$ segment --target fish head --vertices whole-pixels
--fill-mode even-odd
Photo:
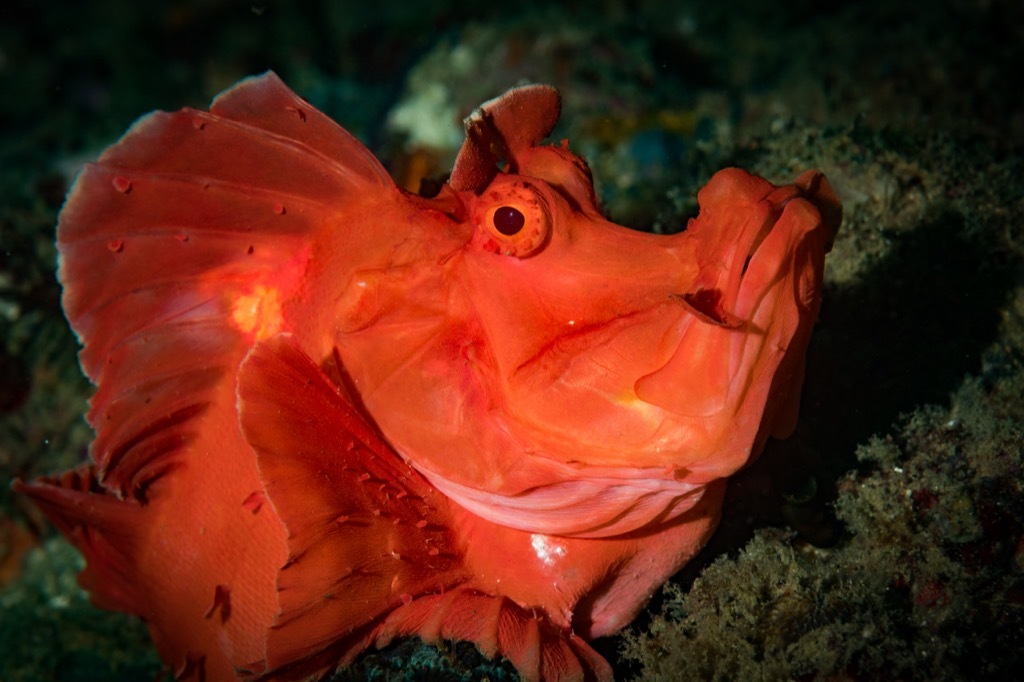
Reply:
[[[599,210],[589,169],[565,144],[541,145],[558,118],[558,94],[548,86],[527,86],[488,103],[467,120],[467,138],[438,206],[451,224],[432,226],[432,234],[460,235],[440,252],[427,250],[394,293],[394,315],[336,337],[360,400],[394,447],[446,494],[486,518],[527,530],[568,535],[601,536],[626,532],[689,509],[706,483],[732,474],[759,452],[768,435],[785,436],[794,428],[807,341],[818,311],[824,258],[840,221],[839,202],[820,173],[808,172],[792,185],[779,187],[739,169],[720,170],[699,193],[700,213],[677,235],[658,235],[631,230],[605,219]]]

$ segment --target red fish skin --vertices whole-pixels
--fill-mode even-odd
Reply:
[[[246,439],[254,448],[269,499],[289,529],[290,558],[277,585],[283,596],[300,585],[296,603],[282,597],[276,628],[268,637],[268,665],[272,675],[283,676],[320,672],[321,660],[347,661],[371,639],[382,645],[403,633],[439,643],[441,638],[472,639],[489,655],[505,654],[516,663],[524,679],[608,678],[610,671],[582,641],[617,631],[631,620],[657,587],[703,546],[717,521],[724,484],[709,486],[702,500],[681,519],[629,535],[597,540],[544,536],[491,523],[449,502],[399,459],[352,407],[325,374],[298,347],[293,337],[277,337],[258,343],[241,367],[238,390],[240,418]],[[528,623],[540,619],[541,649],[566,647],[575,652],[567,663],[537,660],[532,668],[530,648],[517,660],[516,644],[478,632],[480,617],[468,623],[443,616],[469,607],[502,610],[508,617]],[[325,594],[344,592],[348,600],[322,599],[316,607],[307,602],[312,582]],[[364,619],[353,614],[353,602],[372,625],[341,636]],[[384,622],[373,627],[373,615],[387,614]],[[312,479],[303,473],[312,469],[319,473]]]
[[[432,201],[401,192],[364,146],[269,74],[242,82],[216,99],[209,113],[187,109],[145,117],[78,178],[57,229],[65,311],[83,343],[81,366],[98,387],[87,418],[97,431],[89,466],[15,488],[32,496],[88,559],[81,580],[98,605],[145,617],[160,655],[182,680],[287,680],[324,675],[365,649],[404,634],[473,640],[487,656],[508,656],[525,679],[611,679],[611,669],[583,640],[614,633],[630,621],[659,586],[701,549],[718,521],[725,479],[759,453],[768,435],[785,436],[794,428],[805,352],[819,303],[823,258],[842,216],[837,197],[817,171],[779,188],[735,168],[720,172],[699,195],[702,214],[674,238],[630,232],[601,218],[586,164],[564,146],[538,146],[558,118],[558,94],[546,86],[529,86],[492,101],[467,122],[467,141],[448,186]],[[528,229],[507,239],[487,230],[494,208],[509,205],[525,212]]]

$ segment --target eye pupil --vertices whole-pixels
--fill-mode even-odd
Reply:
[[[517,209],[510,206],[502,206],[495,210],[493,217],[493,222],[494,226],[501,234],[509,236],[517,234],[523,227],[525,223],[525,216]]]

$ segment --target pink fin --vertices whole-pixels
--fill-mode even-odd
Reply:
[[[147,592],[145,586],[137,587],[133,562],[138,546],[138,530],[144,527],[145,508],[133,501],[118,500],[98,484],[93,467],[87,465],[58,476],[41,478],[31,483],[15,480],[12,488],[17,492],[29,495],[57,528],[86,558],[87,566],[79,575],[79,583],[90,592],[93,603],[102,608],[126,612],[145,617],[149,616],[143,596]]]
[[[392,610],[413,598],[449,589],[466,578],[453,532],[448,526],[448,503],[382,441],[376,431],[338,391],[319,367],[295,345],[290,336],[282,335],[258,343],[240,367],[238,401],[243,434],[255,450],[267,496],[288,530],[289,557],[278,578],[280,612],[267,641],[267,674],[310,675],[340,662],[346,663],[370,643],[370,631]],[[298,660],[284,671],[280,667]]]
[[[196,421],[215,400],[214,393],[228,381],[252,340],[232,322],[233,305],[248,295],[260,296],[271,290],[284,302],[300,288],[316,233],[324,227],[326,214],[375,190],[396,191],[383,168],[357,140],[291,92],[273,73],[245,80],[216,99],[209,113],[190,109],[146,115],[78,177],[62,212],[58,232],[64,310],[85,347],[80,355],[84,371],[99,386],[88,417],[98,434],[92,449],[99,481],[124,495],[143,495],[146,487],[175,463],[195,434]]]
[[[322,163],[329,164],[336,181],[341,181],[351,186],[369,183],[385,187],[393,186],[392,179],[373,154],[352,135],[327,116],[291,91],[272,70],[262,75],[248,78],[219,95],[212,103],[210,114],[281,136],[283,144],[305,147],[303,153],[320,157]],[[300,194],[308,195],[308,187],[304,187]],[[307,173],[313,174],[313,169],[307,169]]]
[[[460,588],[447,593],[423,597],[395,611],[378,630],[376,638],[378,646],[384,646],[396,637],[414,634],[431,643],[438,643],[443,639],[473,641],[484,655],[491,657],[504,656],[515,666],[522,679],[531,681],[566,682],[573,680],[613,680],[610,665],[582,639],[558,629],[504,597],[496,597],[468,588]]]

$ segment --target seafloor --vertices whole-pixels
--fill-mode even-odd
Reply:
[[[461,138],[459,120],[477,104],[522,81],[553,82],[566,100],[559,136],[589,158],[608,216],[641,230],[673,231],[696,209],[695,193],[717,168],[737,164],[782,184],[809,167],[823,168],[845,204],[845,224],[828,262],[823,308],[811,346],[800,428],[731,482],[722,526],[710,545],[623,636],[597,643],[623,679],[828,680],[1007,679],[1024,663],[1024,219],[1024,93],[1012,76],[1024,61],[1024,5],[1017,0],[717,2],[424,3],[262,2],[218,0],[54,2],[6,0],[0,17],[0,481],[62,469],[81,461],[91,433],[81,417],[90,389],[76,368],[76,341],[61,317],[53,240],[55,218],[74,172],[148,109],[206,105],[214,94],[246,75],[273,68],[297,91],[369,143],[404,185],[442,176]],[[80,559],[33,508],[2,486],[0,495],[0,681],[153,680],[161,669],[139,621],[93,609],[73,581]],[[408,642],[367,656],[338,679],[512,679],[508,666],[491,665],[462,643],[439,649]]]

